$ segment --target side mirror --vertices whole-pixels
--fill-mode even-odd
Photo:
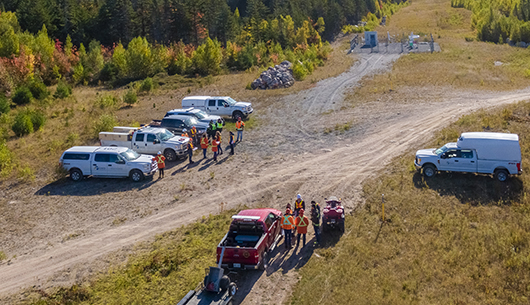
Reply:
[[[447,158],[447,157],[446,153],[443,153],[440,157],[443,159]]]
[[[228,104],[224,104],[224,107],[227,108],[230,106]]]
[[[121,164],[125,164],[125,160],[118,160],[114,163]]]
[[[155,139],[153,143],[154,144],[160,144],[160,140],[159,139]]]

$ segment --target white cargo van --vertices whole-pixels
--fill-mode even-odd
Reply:
[[[415,161],[415,165],[418,170],[422,170],[424,175],[428,177],[432,177],[439,171],[463,172],[474,173],[494,174],[495,178],[500,181],[506,181],[510,175],[522,174],[521,161],[521,153],[518,134],[483,132],[468,132],[461,135],[456,143],[448,143],[442,147],[437,149],[425,149],[417,151]]]
[[[145,155],[141,155],[128,148],[122,147],[77,146],[64,151],[60,159],[60,163],[65,170],[69,172],[70,178],[74,181],[80,181],[83,177],[88,176],[107,178],[112,178],[129,177],[136,182],[143,180],[145,176],[152,175],[158,170],[156,162],[152,161],[152,156]]]
[[[191,96],[183,98],[182,102],[182,108],[194,108],[205,111],[207,113],[224,117],[236,119],[240,117],[244,119],[248,117],[253,111],[251,103],[245,102],[238,102],[227,96],[222,97],[220,96]]]

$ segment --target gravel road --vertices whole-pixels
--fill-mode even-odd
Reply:
[[[363,201],[359,197],[362,181],[380,171],[395,157],[412,148],[420,148],[436,131],[463,115],[482,108],[491,107],[527,99],[530,89],[511,92],[458,92],[448,88],[401,88],[397,91],[385,93],[378,101],[364,101],[353,108],[345,96],[357,86],[363,77],[387,71],[399,56],[394,54],[359,54],[359,59],[349,71],[333,78],[326,79],[316,84],[314,88],[285,97],[265,109],[256,110],[261,123],[260,128],[245,133],[244,140],[236,149],[236,157],[222,155],[218,164],[203,160],[190,167],[182,162],[171,166],[162,180],[148,180],[138,186],[124,180],[89,179],[77,184],[67,181],[53,183],[21,193],[20,188],[0,191],[6,203],[13,207],[4,216],[1,227],[12,231],[11,237],[0,241],[0,248],[20,254],[9,263],[0,265],[0,295],[6,296],[28,287],[48,288],[77,281],[92,272],[87,266],[113,252],[130,246],[137,242],[151,239],[154,235],[194,221],[205,215],[218,212],[222,201],[226,207],[235,207],[241,204],[267,206],[283,209],[300,192],[308,202],[313,199],[322,202],[324,197],[334,194],[342,198],[349,210]],[[276,303],[288,297],[297,277],[295,270],[306,262],[311,252],[308,246],[293,255],[277,251],[277,255],[271,259],[271,269],[264,273],[252,273],[241,289],[236,303],[251,304]],[[27,234],[16,228],[9,229],[9,218],[26,217],[31,213],[40,213],[42,221],[28,221]],[[350,122],[351,128],[343,132],[324,133],[325,129]]]

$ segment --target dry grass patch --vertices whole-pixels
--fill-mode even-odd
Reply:
[[[530,201],[527,195],[530,176],[527,171],[521,176],[502,183],[490,177],[470,174],[440,174],[432,179],[425,179],[415,171],[413,165],[414,151],[397,158],[379,177],[367,181],[363,187],[364,206],[347,217],[347,232],[334,247],[317,249],[308,264],[300,270],[302,278],[295,288],[289,304],[528,304],[530,289]],[[451,126],[439,132],[436,139],[424,147],[435,147],[454,140],[462,131],[510,131],[519,134],[523,156],[523,164],[530,165],[530,135],[526,132],[530,126],[530,103],[520,103],[496,111],[475,113],[461,118]],[[381,225],[381,194],[385,194],[385,214],[389,222]]]
[[[398,89],[403,86],[451,86],[455,88],[497,90],[509,90],[527,87],[530,83],[528,78],[530,66],[530,52],[524,49],[490,43],[466,40],[472,40],[477,34],[470,29],[471,12],[462,8],[452,8],[448,0],[418,0],[403,8],[393,15],[385,28],[379,27],[379,31],[385,33],[389,31],[392,36],[408,35],[413,32],[422,36],[419,40],[430,39],[431,32],[436,42],[440,44],[442,52],[436,53],[411,54],[403,56],[395,63],[391,72],[365,80],[364,85],[356,92],[357,96],[372,97],[374,87],[378,92]],[[503,63],[495,66],[495,62]]]

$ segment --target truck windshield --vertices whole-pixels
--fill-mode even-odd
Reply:
[[[158,138],[159,137],[161,141],[166,141],[168,140],[174,136],[171,132],[166,129],[164,129],[164,131],[158,134]]]
[[[201,110],[199,111],[193,113],[200,119],[203,119],[207,117],[207,115],[204,111]]]
[[[236,103],[236,101],[230,97],[229,96],[226,100],[230,106],[234,106]]]
[[[138,159],[140,156],[140,154],[130,149],[127,150],[127,151],[120,153],[121,158],[122,157],[128,161],[130,161]]]
[[[439,155],[443,153],[449,149],[444,145],[445,146],[440,147],[442,148],[436,149],[434,153],[437,155]]]
[[[189,117],[189,118],[186,123],[187,123],[188,126],[193,126],[197,124],[198,124],[198,120],[194,117]]]

